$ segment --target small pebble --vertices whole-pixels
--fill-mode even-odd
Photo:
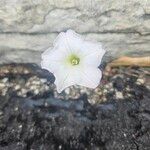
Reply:
[[[4,83],[0,83],[0,88],[2,88],[6,86]]]
[[[70,88],[66,88],[65,91],[66,94],[69,94],[70,92]]]
[[[137,83],[145,84],[144,83],[144,79],[138,78],[136,82]]]
[[[2,113],[4,112],[0,111],[0,116],[4,114]]]
[[[59,145],[59,150],[63,149],[62,148],[62,145]]]
[[[1,82],[6,83],[8,80],[8,78],[5,78],[1,80],[3,81]]]
[[[2,90],[2,96],[5,96],[7,93],[8,88],[7,87],[3,89]]]
[[[47,101],[46,103],[45,101],[44,106],[47,107],[48,105]]]
[[[45,87],[44,87],[47,92],[50,88],[49,87],[49,86],[45,85]]]
[[[22,94],[26,94],[27,93],[27,89],[22,88],[21,90]]]
[[[32,81],[32,84],[39,85],[40,85],[41,82],[39,81]]]
[[[123,99],[123,94],[122,93],[117,91],[116,94],[116,98],[119,99]]]
[[[19,125],[19,128],[22,128],[22,125]]]
[[[21,88],[20,85],[17,85],[13,88],[16,90],[17,90]]]
[[[46,83],[47,81],[47,79],[41,79],[39,80],[43,83]]]
[[[15,107],[14,111],[18,111],[18,107]]]
[[[104,89],[103,92],[104,93],[106,94],[108,91],[107,89]]]
[[[24,70],[24,74],[28,74],[30,72],[28,70]]]
[[[34,90],[38,87],[36,85],[32,85],[31,87],[30,85],[30,90]]]
[[[35,89],[37,90],[34,90],[34,94],[37,94],[35,95],[39,94],[40,90],[39,92],[39,89]]]
[[[128,137],[127,136],[124,132],[123,136],[124,134],[124,137]]]

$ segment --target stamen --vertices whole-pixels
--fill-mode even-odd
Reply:
[[[71,65],[75,66],[73,65],[78,65],[80,62],[80,58],[79,57],[75,55],[71,55],[69,58],[69,63],[70,61]]]
[[[80,63],[79,62],[77,59],[73,59],[71,62],[72,65],[76,65]]]

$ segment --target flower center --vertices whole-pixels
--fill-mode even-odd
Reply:
[[[69,58],[69,63],[70,61],[71,65],[75,66],[73,65],[78,65],[80,61],[80,58],[79,57],[75,55],[71,55]]]

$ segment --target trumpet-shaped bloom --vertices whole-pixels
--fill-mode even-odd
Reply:
[[[91,88],[96,88],[99,84],[102,74],[99,68],[98,67],[100,64],[105,51],[100,43],[95,43],[88,41],[85,40],[79,35],[75,32],[71,30],[66,31],[68,32],[61,32],[57,37],[53,44],[53,48],[50,48],[43,52],[42,57],[41,67],[53,73],[55,77],[55,82],[57,89],[59,93],[63,91],[66,88],[72,85],[79,85]]]

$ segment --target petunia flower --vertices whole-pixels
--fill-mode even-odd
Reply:
[[[101,70],[97,67],[100,65],[102,58],[105,53],[105,51],[100,43],[95,43],[88,41],[84,40],[82,37],[72,30],[68,30],[67,32],[61,32],[57,37],[53,44],[53,48],[49,48],[44,52],[42,54],[42,58],[41,67],[53,73],[55,77],[55,84],[58,92],[60,93],[66,88],[73,85],[78,85],[87,87],[91,88],[95,88],[99,85],[102,75]]]

